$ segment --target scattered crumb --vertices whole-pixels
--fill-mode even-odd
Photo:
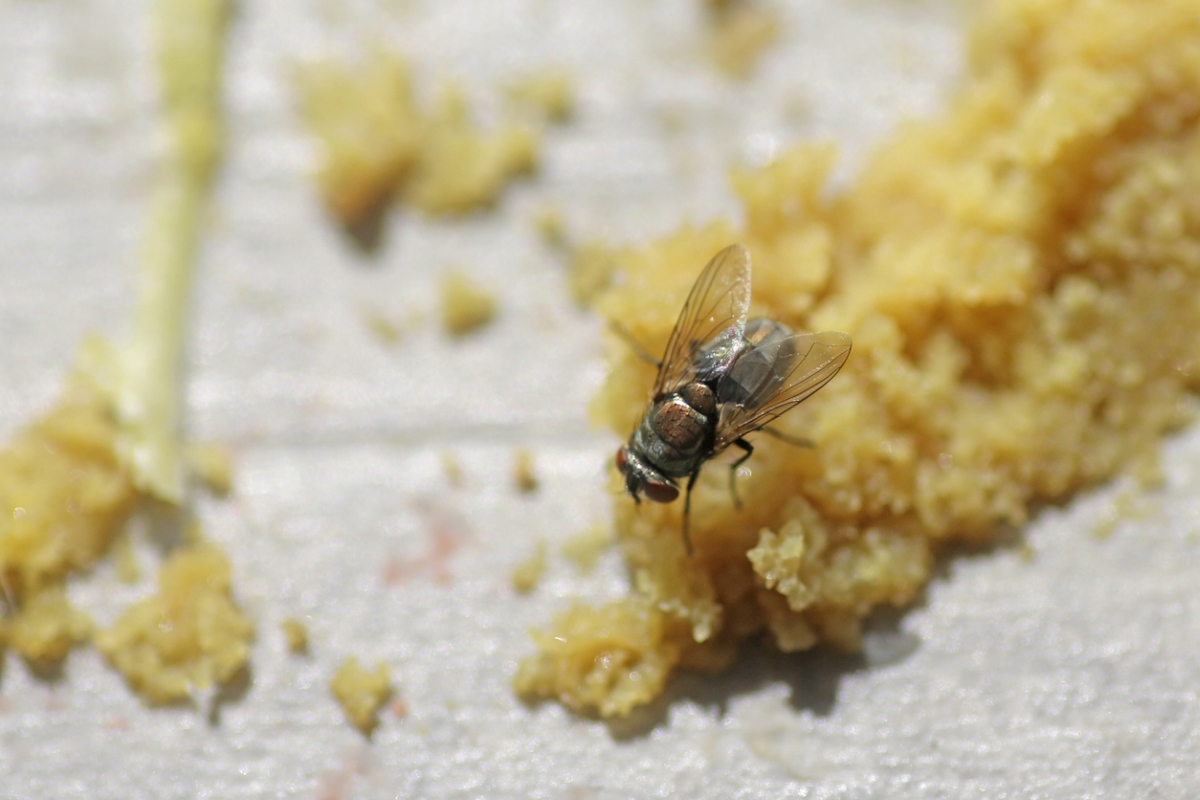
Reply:
[[[712,23],[707,44],[707,51],[713,62],[729,75],[739,78],[746,78],[752,73],[765,49],[775,42],[780,36],[780,23],[777,13],[769,8],[747,1],[735,0],[731,2],[709,3]]]
[[[402,322],[373,305],[361,307],[360,316],[365,326],[379,341],[388,346],[395,346],[401,342],[405,333],[405,328]]]
[[[393,715],[399,719],[403,719],[409,715],[410,710],[406,702],[401,697],[395,697],[389,705],[389,708]]]
[[[1200,67],[1194,0],[1093,0],[1083,4],[993,0],[983,6],[962,92],[936,120],[903,124],[843,189],[827,185],[835,154],[829,145],[801,144],[762,169],[735,170],[732,183],[744,206],[743,223],[687,227],[648,246],[615,251],[624,278],[590,299],[605,317],[622,323],[653,353],[662,353],[688,289],[711,256],[734,241],[746,243],[754,259],[754,311],[803,330],[844,330],[854,337],[854,352],[840,374],[819,394],[778,421],[781,431],[812,438],[814,448],[794,448],[760,437],[735,509],[720,464],[703,471],[692,495],[691,558],[680,536],[682,503],[636,505],[625,495],[614,500],[614,526],[635,585],[631,597],[597,609],[576,608],[534,636],[539,650],[516,673],[518,690],[606,716],[621,715],[657,696],[672,669],[719,668],[745,638],[766,635],[785,651],[823,645],[850,652],[862,649],[862,620],[875,608],[909,604],[930,581],[935,556],[951,542],[983,543],[1024,522],[1038,502],[1062,502],[1078,491],[1131,469],[1153,479],[1155,470],[1139,465],[1164,434],[1190,421],[1186,399],[1200,384],[1200,102]],[[654,371],[613,336],[608,377],[593,404],[593,414],[624,438],[643,417]]]
[[[561,547],[562,555],[573,562],[580,571],[586,574],[592,572],[600,556],[614,543],[610,526],[602,523],[598,523],[590,528],[568,539]]]
[[[298,618],[292,617],[282,621],[281,626],[289,651],[296,655],[307,654],[310,649],[310,640],[308,628],[304,622]]]
[[[187,458],[190,469],[209,491],[216,495],[224,497],[231,493],[234,480],[233,457],[228,447],[213,443],[196,443],[187,447]]]
[[[180,548],[165,561],[159,573],[159,594],[129,606],[112,627],[95,635],[96,647],[148,703],[156,705],[182,701],[192,697],[195,691],[232,681],[247,664],[255,627],[233,600],[231,588],[231,567],[225,555],[212,544],[200,543]]]
[[[461,213],[492,204],[507,182],[536,168],[538,135],[522,125],[509,125],[487,133],[476,129],[461,88],[448,83],[428,110],[419,107],[414,93],[412,72],[406,60],[396,53],[379,47],[358,68],[328,59],[300,67],[296,76],[304,118],[323,147],[323,160],[317,179],[329,211],[352,231],[368,230],[395,196],[430,215]]]
[[[459,462],[455,455],[450,451],[443,451],[441,454],[441,460],[445,476],[448,482],[455,487],[462,487],[464,480],[464,476],[463,471]]]
[[[474,280],[461,270],[455,269],[447,272],[443,278],[441,288],[441,304],[443,327],[448,334],[458,337],[474,332],[490,323],[496,315],[496,300],[492,293],[480,287]]]
[[[349,721],[365,735],[370,736],[379,723],[378,713],[393,693],[388,665],[379,662],[374,672],[369,672],[363,668],[355,657],[351,656],[343,662],[330,682],[330,689],[335,698],[342,706]]]
[[[20,612],[11,622],[8,632],[8,646],[33,664],[51,666],[60,663],[74,646],[86,642],[91,636],[93,625],[88,615],[76,609],[69,603],[64,590],[58,586],[38,593],[25,602]]]
[[[512,570],[511,579],[514,590],[521,594],[529,594],[537,587],[547,568],[547,546],[544,540],[537,540],[535,547],[535,552],[526,560],[520,563]]]
[[[1037,552],[1035,548],[1027,542],[1022,541],[1019,546],[1017,552],[1019,560],[1023,563],[1030,564],[1036,560]]]
[[[568,280],[571,296],[577,305],[584,308],[591,307],[600,296],[611,286],[618,269],[619,253],[613,248],[596,242],[582,244],[573,254],[568,269]]]
[[[1102,513],[1093,531],[1093,535],[1096,539],[1105,540],[1112,536],[1122,522],[1147,518],[1155,513],[1155,505],[1139,486],[1124,488],[1116,494],[1112,501]]]
[[[531,218],[532,223],[539,236],[546,245],[558,249],[565,249],[567,245],[566,233],[561,211],[557,206],[546,205],[534,212]]]
[[[573,115],[575,110],[575,92],[573,83],[570,77],[564,70],[542,69],[537,72],[522,76],[507,86],[505,91],[510,103],[520,110],[534,113],[551,122],[560,123],[568,121]]]
[[[513,454],[513,478],[515,486],[519,492],[526,494],[536,492],[539,487],[539,481],[536,474],[534,455],[528,448],[518,448]]]

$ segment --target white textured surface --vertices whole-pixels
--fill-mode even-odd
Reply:
[[[753,648],[732,675],[716,680],[683,677],[632,733],[574,717],[554,704],[526,709],[507,688],[516,660],[532,648],[525,632],[577,595],[596,601],[623,593],[624,579],[614,553],[586,580],[559,558],[532,598],[514,596],[507,575],[540,536],[555,544],[605,516],[603,465],[616,439],[586,428],[584,404],[602,375],[596,321],[569,306],[556,259],[536,241],[526,217],[543,202],[560,201],[573,231],[633,241],[735,209],[722,177],[730,160],[762,158],[801,135],[833,136],[844,143],[845,174],[898,117],[933,111],[958,70],[961,29],[952,3],[800,0],[785,6],[785,41],[746,85],[718,78],[697,55],[698,21],[691,0],[312,2],[246,0],[235,23],[229,58],[230,153],[198,284],[190,413],[196,435],[233,442],[240,451],[237,499],[202,506],[206,527],[234,559],[240,597],[259,623],[252,688],[211,715],[204,709],[147,710],[90,651],[72,657],[63,682],[41,683],[10,658],[0,682],[0,798],[633,798],[919,797],[1188,798],[1200,791],[1200,654],[1199,433],[1186,433],[1167,448],[1169,483],[1146,518],[1124,522],[1106,542],[1091,533],[1112,507],[1112,489],[1043,513],[1028,532],[1032,564],[1009,548],[951,559],[922,604],[873,638],[867,660],[774,656]],[[48,404],[85,331],[125,334],[155,128],[144,4],[122,0],[0,2],[0,429],[7,432]],[[285,73],[290,59],[360,42],[380,31],[413,54],[424,78],[457,73],[486,104],[496,81],[547,62],[575,68],[583,97],[579,122],[548,135],[543,175],[509,193],[496,213],[438,225],[395,213],[380,257],[364,262],[322,217],[306,177],[312,149],[297,125]],[[432,306],[438,270],[457,262],[500,291],[502,319],[479,337],[451,345],[429,324],[389,350],[364,328],[364,303],[398,313]],[[401,720],[388,713],[370,745],[345,724],[325,685],[346,654],[390,663],[411,714]],[[104,569],[74,586],[74,596],[103,622],[149,587],[123,587]],[[431,570],[393,586],[387,572],[430,551],[438,530],[466,533],[444,577]],[[531,498],[511,490],[510,455],[516,443],[535,449],[544,489]],[[277,623],[293,613],[309,618],[315,646],[310,660],[287,656]],[[438,453],[453,450],[466,470],[466,489],[446,486]]]

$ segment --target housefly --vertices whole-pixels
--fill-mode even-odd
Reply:
[[[624,477],[627,491],[638,503],[642,494],[654,502],[669,503],[679,496],[679,482],[687,478],[682,532],[689,555],[692,551],[688,527],[691,491],[704,464],[733,445],[744,452],[730,467],[730,487],[736,504],[735,470],[753,453],[753,446],[743,437],[764,427],[828,383],[846,362],[851,349],[851,337],[844,332],[795,333],[782,323],[766,318],[746,319],[750,296],[751,259],[747,248],[737,243],[719,252],[703,270],[689,294],[667,344],[644,418],[616,456],[616,466]]]

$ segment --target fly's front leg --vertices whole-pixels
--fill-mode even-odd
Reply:
[[[736,490],[736,475],[738,467],[746,461],[753,453],[754,449],[752,445],[743,438],[739,438],[732,443],[745,451],[743,455],[732,464],[730,468],[730,489],[736,509],[741,510],[742,506],[741,502]]]
[[[699,469],[698,469],[690,475],[686,490],[682,529],[683,537],[687,553],[689,557],[693,556],[694,552],[690,538],[689,526],[690,518],[690,501],[693,487],[699,475]]]

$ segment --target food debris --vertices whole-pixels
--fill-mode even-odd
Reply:
[[[374,672],[369,672],[360,665],[356,657],[351,656],[341,664],[330,683],[330,689],[335,698],[342,706],[350,722],[366,736],[370,736],[379,723],[378,713],[393,693],[388,665],[381,662],[377,664]]]
[[[227,446],[214,443],[193,443],[187,447],[187,461],[193,475],[199,479],[209,491],[218,496],[225,497],[232,492],[234,481],[234,471],[232,454]]]
[[[1122,522],[1150,518],[1156,511],[1155,505],[1140,488],[1128,487],[1119,491],[1101,515],[1093,530],[1093,537],[1102,540],[1110,539]]]
[[[613,543],[612,531],[608,525],[600,523],[570,538],[561,545],[561,554],[574,563],[583,574],[591,573],[600,557]]]
[[[537,588],[547,568],[547,546],[544,540],[538,540],[535,546],[535,552],[527,559],[518,564],[511,573],[511,580],[514,590],[521,594],[528,594]]]
[[[159,593],[129,606],[112,627],[95,636],[96,647],[148,703],[159,705],[190,699],[194,692],[231,681],[247,666],[255,626],[234,602],[231,586],[231,565],[217,546],[202,542],[180,548],[165,561],[158,576]]]
[[[594,242],[587,242],[573,251],[568,269],[568,284],[571,295],[576,304],[582,308],[592,307],[598,298],[611,287],[619,270],[619,255],[614,248]]]
[[[462,487],[464,480],[464,474],[460,463],[454,453],[444,450],[441,454],[441,460],[444,474],[451,486],[458,487]]]
[[[474,280],[461,270],[454,269],[447,272],[443,277],[441,287],[441,305],[443,328],[450,335],[460,337],[476,331],[490,323],[496,315],[496,299],[490,292],[480,287]]]
[[[529,494],[537,491],[539,487],[539,482],[535,469],[534,455],[529,449],[521,447],[515,451],[513,457],[513,478],[515,486],[519,492]]]
[[[567,245],[567,236],[561,211],[557,206],[548,205],[540,208],[531,215],[531,221],[539,236],[546,245],[557,249],[565,249]]]
[[[294,617],[283,619],[281,626],[289,651],[296,655],[307,654],[310,649],[310,640],[308,628],[302,620]]]
[[[908,123],[876,152],[847,190],[828,190],[832,148],[802,144],[760,170],[737,170],[732,181],[745,209],[744,229],[723,223],[683,230],[644,248],[620,251],[624,281],[605,290],[595,305],[655,353],[661,353],[694,277],[716,251],[741,240],[752,252],[755,311],[801,330],[845,330],[854,337],[854,352],[837,379],[778,423],[784,432],[814,440],[815,448],[796,448],[760,436],[735,509],[723,469],[705,470],[693,496],[692,536],[697,555],[686,556],[680,530],[682,503],[634,505],[626,496],[614,500],[615,527],[637,589],[629,598],[597,609],[575,608],[534,636],[540,652],[522,663],[515,680],[519,691],[606,716],[621,715],[657,696],[674,668],[720,668],[745,638],[766,633],[785,651],[825,644],[848,652],[861,649],[863,617],[879,606],[905,606],[928,584],[935,554],[952,541],[982,542],[1028,519],[1031,507],[1138,468],[1163,435],[1190,420],[1186,399],[1200,380],[1200,133],[1200,65],[1194,0],[1037,3],[997,0],[987,3],[972,43],[970,79],[944,116],[926,123]],[[624,439],[641,418],[655,371],[613,334],[610,376],[594,402],[593,412]]]
[[[411,69],[407,61],[394,51],[377,47],[358,68],[329,59],[303,66],[296,72],[303,116],[322,146],[323,158],[317,179],[328,210],[351,231],[369,230],[395,196],[429,215],[459,214],[492,204],[509,180],[532,171],[537,163],[538,136],[524,125],[512,124],[485,133],[477,130],[461,88],[447,83],[429,109],[420,108],[416,100]]]
[[[781,32],[778,14],[771,9],[751,0],[709,0],[707,4],[710,28],[707,46],[708,55],[719,68],[733,77],[746,78],[753,72],[765,50],[778,40]]]
[[[27,599],[21,609],[21,613],[12,620],[8,632],[8,644],[16,652],[30,662],[41,667],[53,667],[64,660],[72,648],[89,640],[93,626],[89,616],[71,606],[62,587],[54,587],[40,592]]]
[[[576,102],[574,85],[567,71],[545,68],[520,77],[507,86],[506,93],[509,100],[518,110],[531,112],[542,117],[551,122],[560,123],[568,121],[574,115]]]

